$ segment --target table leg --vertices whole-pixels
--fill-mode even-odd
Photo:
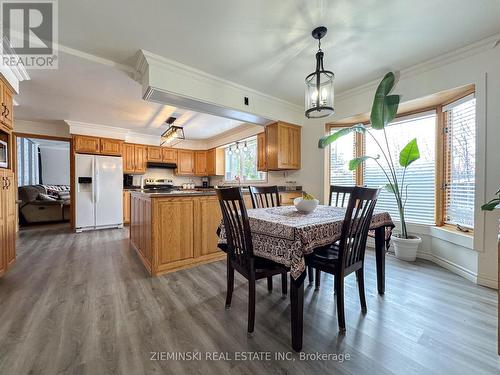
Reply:
[[[303,313],[304,291],[304,287],[305,271],[298,279],[294,279],[290,275],[290,290],[291,312],[291,327],[292,343],[292,347],[296,352],[301,351],[302,347],[303,337]]]
[[[376,262],[377,278],[377,282],[378,294],[383,295],[385,291],[385,254],[386,250],[385,243],[385,227],[383,226],[375,229],[375,244]]]

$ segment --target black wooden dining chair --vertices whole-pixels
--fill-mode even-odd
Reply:
[[[344,278],[355,271],[357,279],[361,308],[363,312],[367,311],[364,287],[364,275],[363,273],[366,242],[369,228],[379,192],[379,189],[374,189],[355,187],[350,195],[341,231],[341,236],[339,241],[332,244],[316,250],[310,255],[306,257],[306,264],[313,267],[318,270],[334,275],[334,288],[336,293],[338,322],[340,331],[345,333],[344,296]]]
[[[277,207],[281,205],[280,200],[279,192],[277,186],[250,186],[249,188],[252,205],[254,209],[258,208],[262,208]],[[268,277],[267,281],[268,291],[271,292],[273,288],[273,281],[272,277]]]
[[[249,186],[250,194],[253,208],[262,208],[275,207],[280,206],[280,198],[278,188],[277,186]]]
[[[347,186],[331,185],[329,195],[329,205],[335,207],[346,207],[348,203],[350,194],[351,194],[355,187],[356,186]]]
[[[240,188],[228,188],[216,189],[216,193],[219,200],[222,213],[227,244],[227,286],[226,309],[230,309],[234,284],[234,270],[238,271],[241,275],[247,279],[249,284],[248,317],[248,335],[254,331],[255,313],[255,292],[256,280],[272,277],[274,275],[281,274],[282,278],[282,293],[287,294],[287,268],[284,266],[269,260],[260,257],[254,256],[253,251],[252,238],[248,216]]]
[[[331,185],[330,188],[328,205],[335,207],[340,207],[344,208],[348,205],[350,194],[354,191],[355,186],[347,186]],[[318,291],[320,287],[321,273],[320,269],[316,269],[315,276],[315,290]],[[312,272],[310,272],[310,280],[311,282]]]

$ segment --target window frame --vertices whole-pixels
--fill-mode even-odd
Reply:
[[[256,154],[256,166],[257,172],[263,174],[263,179],[255,180],[251,180],[247,179],[239,181],[235,179],[231,180],[226,180],[226,172],[224,172],[223,183],[230,184],[234,184],[249,183],[253,184],[268,183],[268,176],[267,172],[261,171],[258,170],[258,145],[257,147]],[[242,143],[255,140],[256,144],[257,145],[257,134],[256,136],[251,136],[241,140],[237,141],[242,144]],[[224,150],[224,154],[226,157],[226,150],[233,145],[237,142],[236,141],[223,146]],[[225,161],[225,165],[226,163],[228,161]],[[226,167],[226,165],[223,166]]]
[[[446,223],[444,219],[446,214],[445,185],[446,168],[445,164],[445,154],[449,152],[447,143],[445,142],[446,112],[443,112],[443,107],[470,95],[477,93],[475,87],[466,89],[459,94],[451,98],[436,105],[428,106],[423,106],[417,109],[398,113],[394,121],[406,116],[422,114],[431,111],[436,111],[436,123],[435,182],[435,226],[453,230],[463,234],[473,236],[474,232],[474,228],[467,228],[470,232],[462,232],[457,229],[455,225]],[[359,157],[363,155],[365,148],[366,136],[361,133],[356,133],[355,138],[354,152],[353,153],[354,157]],[[370,128],[370,120],[364,121],[341,123],[330,123],[326,124],[325,129],[328,134],[334,129],[347,128],[360,123]],[[355,178],[357,186],[364,186],[364,164],[361,167],[357,169]],[[330,183],[331,175],[331,148],[328,148],[327,172],[328,184]]]

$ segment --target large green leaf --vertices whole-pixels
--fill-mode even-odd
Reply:
[[[375,157],[369,156],[362,156],[353,159],[349,161],[348,168],[349,166],[349,170],[353,171],[357,169],[362,163],[369,159],[371,159],[375,160],[379,158],[379,156]]]
[[[356,124],[349,128],[344,128],[332,134],[323,137],[319,140],[318,145],[319,148],[324,148],[328,145],[332,143],[341,137],[353,132],[363,133],[367,130],[363,124]]]
[[[375,94],[370,118],[373,129],[382,129],[395,118],[399,104],[400,99],[399,95],[389,95],[395,84],[395,76],[393,72],[389,72],[384,77],[378,86]]]
[[[482,205],[481,208],[484,211],[493,211],[499,204],[500,206],[500,198],[496,198]]]
[[[420,155],[418,147],[416,138],[415,138],[409,142],[401,151],[399,157],[399,164],[403,167],[407,167],[412,163],[420,158]]]

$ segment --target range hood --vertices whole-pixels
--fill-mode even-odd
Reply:
[[[177,164],[176,163],[152,162],[147,162],[147,167],[150,168],[160,168],[169,169],[173,169],[177,168]]]

